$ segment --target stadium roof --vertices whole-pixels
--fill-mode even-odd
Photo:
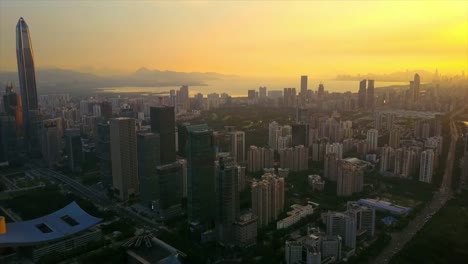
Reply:
[[[5,246],[27,246],[62,239],[80,232],[92,227],[103,220],[90,215],[82,209],[79,206],[76,202],[72,202],[63,208],[48,215],[27,221],[10,223],[6,223],[6,233],[0,235],[0,247]]]

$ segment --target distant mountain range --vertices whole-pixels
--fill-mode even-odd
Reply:
[[[38,69],[36,72],[36,79],[39,93],[53,93],[57,92],[66,93],[79,93],[88,92],[97,88],[134,86],[135,87],[148,87],[190,85],[203,85],[206,81],[224,78],[233,76],[210,72],[182,72],[170,71],[150,70],[146,68],[141,68],[133,73],[126,75],[105,76],[105,77],[92,74],[69,70],[54,68],[52,69]],[[17,72],[12,72],[0,71],[0,90],[7,84],[11,82],[18,88],[18,76]]]
[[[387,74],[371,74],[373,73],[354,75],[337,75],[336,80],[353,80],[372,79],[377,81],[400,82],[406,82],[414,79],[414,75],[417,73],[419,74],[422,82],[429,82],[433,80],[435,76],[436,76],[434,72],[431,72],[423,70],[411,70],[413,71],[395,72]]]

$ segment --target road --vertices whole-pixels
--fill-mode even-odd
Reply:
[[[434,195],[431,201],[426,204],[426,205],[407,226],[404,230],[390,234],[392,238],[387,246],[371,263],[380,263],[384,264],[389,263],[393,256],[401,250],[424,225],[427,221],[427,217],[437,213],[445,204],[449,200],[454,196],[451,187],[452,175],[455,156],[456,143],[459,135],[453,118],[464,110],[464,107],[450,114],[450,126],[451,140],[448,152],[445,169],[441,185],[438,191]]]
[[[100,207],[104,209],[110,210],[122,217],[129,218],[137,222],[143,226],[149,226],[157,230],[161,225],[149,219],[142,216],[128,208],[122,205],[120,205],[112,201],[101,193],[93,190],[83,185],[79,182],[58,172],[48,169],[39,168],[28,171],[36,176],[48,177],[67,185],[69,187],[79,195],[83,197],[88,199]]]

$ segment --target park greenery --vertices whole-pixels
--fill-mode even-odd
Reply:
[[[468,225],[468,192],[464,192],[448,202],[439,212],[434,215],[431,219],[415,236],[391,261],[391,263],[405,264],[408,263],[465,263],[468,258]]]

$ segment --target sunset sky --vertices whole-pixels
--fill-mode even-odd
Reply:
[[[30,28],[35,57],[36,67],[57,67],[99,73],[131,72],[143,66],[152,69],[183,71],[209,71],[246,76],[294,76],[305,74],[328,76],[337,74],[378,73],[419,69],[433,70],[437,67],[441,73],[459,73],[468,70],[468,1],[322,1],[299,1],[295,2],[267,1],[186,1],[164,2],[156,1],[20,1],[0,0],[0,70],[16,70],[15,26],[20,16],[24,17]]]

